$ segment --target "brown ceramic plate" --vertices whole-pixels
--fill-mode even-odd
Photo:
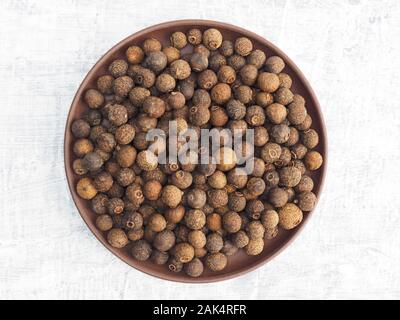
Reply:
[[[194,27],[204,30],[211,27],[218,28],[222,33],[225,39],[234,39],[240,36],[245,36],[251,39],[255,47],[264,51],[268,56],[275,55],[281,56],[286,62],[285,72],[293,78],[293,91],[304,96],[306,100],[307,109],[313,120],[313,128],[320,134],[320,142],[316,150],[322,154],[325,160],[323,166],[317,171],[311,174],[315,184],[314,191],[319,198],[321,192],[326,170],[327,158],[327,144],[326,131],[319,103],[310,85],[303,74],[289,58],[279,49],[271,43],[260,36],[241,28],[220,22],[201,20],[184,20],[169,22],[153,26],[138,32],[119,43],[102,57],[88,74],[81,85],[73,101],[66,124],[64,151],[66,173],[69,186],[73,199],[82,217],[90,229],[102,244],[117,256],[131,266],[143,272],[163,279],[175,281],[199,283],[213,282],[233,278],[258,268],[270,260],[285,248],[300,232],[312,214],[306,213],[302,225],[291,231],[280,230],[279,235],[273,240],[266,241],[266,246],[261,256],[249,257],[242,251],[230,258],[227,268],[221,272],[214,273],[207,270],[200,278],[190,278],[182,272],[178,274],[172,273],[164,266],[158,266],[148,262],[138,262],[131,257],[127,249],[120,250],[113,248],[107,243],[105,234],[96,229],[95,224],[96,215],[90,208],[90,202],[83,200],[77,195],[75,188],[78,178],[73,172],[72,167],[74,156],[72,151],[73,139],[70,129],[71,123],[82,115],[86,107],[83,100],[84,93],[87,89],[96,87],[96,79],[107,72],[108,65],[115,59],[124,57],[124,53],[129,46],[135,44],[141,44],[146,38],[153,37],[158,39],[165,44],[168,43],[170,34],[178,30],[184,32]]]

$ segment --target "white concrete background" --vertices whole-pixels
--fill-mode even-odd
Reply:
[[[400,298],[400,171],[399,167],[400,147],[400,3],[396,1],[363,1],[359,0],[321,1],[202,1],[198,0],[184,1],[80,1],[76,0],[50,1],[0,1],[0,216],[0,298],[61,299],[224,298],[228,299],[339,298]],[[117,42],[134,32],[156,23],[183,18],[199,18],[219,20],[245,27],[269,39],[290,55],[310,80],[320,100],[328,128],[330,156],[328,178],[323,196],[313,219],[293,245],[265,267],[243,277],[225,282],[207,285],[186,285],[158,280],[132,269],[114,257],[93,237],[81,219],[68,193],[63,166],[63,135],[66,116],[74,94],[84,76],[105,51]]]

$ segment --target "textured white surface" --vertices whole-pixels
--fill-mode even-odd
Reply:
[[[212,298],[242,299],[323,298],[400,298],[400,194],[399,190],[400,126],[400,3],[396,1],[279,1],[196,1],[80,1],[76,0],[52,1],[0,1],[0,79],[1,97],[0,132],[0,298],[52,298],[71,299]],[[92,236],[80,217],[68,193],[63,166],[63,135],[66,116],[74,94],[83,78],[100,56],[114,44],[132,33],[155,23],[182,18],[198,18],[219,20],[242,26],[269,39],[291,56],[311,82],[320,100],[328,127],[330,159],[325,190],[314,217],[294,244],[266,266],[240,278],[211,285],[187,285],[162,281],[136,271],[114,257]]]

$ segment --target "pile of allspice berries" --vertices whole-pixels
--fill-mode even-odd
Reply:
[[[91,206],[96,215],[96,227],[104,233],[111,247],[128,250],[135,259],[141,261],[149,260],[174,272],[183,272],[192,277],[200,277],[205,268],[218,272],[226,268],[230,256],[242,249],[250,256],[262,254],[265,245],[283,229],[288,230],[294,229],[302,222],[304,213],[313,210],[317,199],[313,191],[314,183],[308,172],[319,169],[323,162],[321,154],[313,150],[319,143],[318,133],[312,128],[312,119],[307,112],[305,98],[291,91],[292,79],[285,71],[285,61],[277,56],[267,56],[262,50],[254,49],[252,41],[245,37],[225,41],[220,31],[213,28],[202,30],[195,28],[185,32],[175,31],[165,47],[154,37],[126,49],[126,58],[113,61],[105,74],[98,78],[97,87],[87,90],[82,97],[89,108],[84,115],[72,123],[71,130],[74,137],[73,152],[76,157],[72,165],[78,181],[75,189],[81,198],[91,201]],[[159,165],[157,155],[167,146],[147,141],[146,134],[151,129],[160,128],[168,132],[168,123],[176,119],[179,130],[212,128],[238,130],[254,129],[254,170],[250,175],[244,174],[232,149],[221,147],[221,153],[228,154],[228,159],[217,164],[173,163]],[[242,156],[246,156],[247,148],[242,148]]]

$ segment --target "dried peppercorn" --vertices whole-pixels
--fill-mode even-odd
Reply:
[[[215,171],[212,175],[208,177],[207,182],[212,188],[217,189],[221,189],[225,187],[227,183],[227,178],[225,174],[221,171]]]
[[[94,89],[90,89],[85,93],[84,98],[84,99],[89,108],[93,109],[97,109],[103,106],[103,105],[105,101],[104,96],[98,91]]]
[[[191,277],[200,277],[204,270],[204,268],[203,264],[200,259],[196,258],[193,259],[193,260],[188,263],[184,265],[184,270],[187,275]]]
[[[171,185],[166,185],[162,190],[161,198],[164,204],[171,208],[173,208],[177,207],[180,203],[182,199],[182,195],[183,193],[180,189],[175,186]]]
[[[123,215],[121,222],[122,225],[125,229],[130,230],[141,230],[143,226],[144,222],[144,220],[142,214],[138,212],[130,212],[132,213],[127,213]]]
[[[234,45],[232,41],[228,40],[223,40],[223,41],[219,49],[219,51],[223,56],[228,57],[233,55],[234,53]]]
[[[174,47],[178,49],[183,49],[187,44],[187,39],[186,35],[183,32],[177,31],[173,33],[170,38],[171,44]]]
[[[185,223],[187,227],[193,230],[199,230],[203,228],[205,226],[206,222],[206,217],[203,211],[197,209],[193,209],[188,211],[187,211],[184,217]]]
[[[220,31],[214,28],[211,28],[204,31],[202,39],[203,43],[208,49],[213,51],[217,49],[221,46],[223,39],[222,35]]]
[[[174,78],[170,75],[166,73],[163,73],[158,76],[157,76],[155,85],[158,91],[162,93],[165,93],[170,92],[175,88],[176,84],[176,82]]]
[[[312,149],[316,147],[318,145],[319,141],[319,137],[317,132],[313,129],[309,129],[305,131],[304,131],[301,136],[302,142],[307,148]]]
[[[230,56],[227,60],[228,65],[232,67],[234,70],[238,71],[243,68],[246,64],[246,59],[243,57],[237,54],[233,54],[235,55]]]
[[[133,203],[134,204],[139,205],[143,203],[145,199],[145,198],[142,191],[141,186],[136,184],[131,184],[133,185],[128,186],[126,190],[126,195],[129,201]],[[113,186],[118,186],[115,182]]]
[[[279,221],[279,217],[278,213],[274,210],[266,210],[262,213],[260,221],[266,230],[275,228],[278,225]]]
[[[255,97],[255,100],[257,104],[258,105],[264,108],[265,108],[274,102],[273,94],[261,91],[259,93],[258,91]]]
[[[266,118],[265,113],[263,108],[257,105],[254,105],[247,108],[246,115],[245,119],[248,124],[254,126],[262,126],[265,122]]]
[[[254,146],[259,147],[261,147],[265,145],[269,140],[269,136],[268,132],[266,128],[262,126],[259,126],[254,128]]]
[[[95,172],[101,168],[103,166],[104,162],[103,160],[98,153],[94,152],[90,152],[86,154],[83,159],[83,165],[87,170],[91,172]]]
[[[129,240],[126,234],[123,230],[118,228],[113,228],[115,229],[112,229],[108,232],[107,239],[108,242],[112,247],[120,249],[126,246],[129,242]]]
[[[288,202],[288,195],[286,191],[284,189],[280,188],[274,188],[270,190],[268,194],[268,200],[273,206],[277,208],[282,207]]]
[[[118,96],[122,98],[126,98],[134,86],[134,82],[132,78],[128,76],[123,76],[116,79],[115,80],[113,84],[114,93]]]
[[[202,33],[199,29],[193,28],[194,29],[190,29],[187,33],[187,39],[190,44],[194,45],[198,45],[202,43]]]
[[[155,180],[150,180],[145,183],[143,189],[143,193],[147,200],[156,200],[160,198],[162,187],[161,183]]]
[[[168,208],[165,212],[165,217],[169,223],[177,223],[181,222],[185,214],[185,209],[183,206],[179,206],[175,208]]]
[[[279,172],[280,180],[279,184],[286,187],[293,187],[297,186],[300,181],[301,177],[301,171],[295,167],[283,167]]]
[[[314,208],[317,200],[316,196],[313,192],[307,191],[300,193],[297,198],[297,204],[299,208],[303,211],[312,211]]]
[[[211,125],[218,127],[222,127],[226,125],[229,120],[228,114],[227,113],[224,108],[223,108],[219,106],[212,106],[210,109],[210,119],[209,121]]]
[[[153,242],[153,246],[158,250],[162,252],[165,252],[169,250],[174,247],[176,239],[174,232],[169,230],[163,230],[156,235]]]
[[[311,177],[310,177],[306,175],[302,175],[301,179],[299,183],[295,188],[295,190],[297,193],[310,192],[312,191],[314,187],[314,183]]]
[[[258,70],[254,65],[248,64],[241,68],[239,73],[242,81],[243,83],[244,84],[248,86],[253,86],[256,82],[258,75]]]
[[[95,187],[98,192],[106,192],[110,190],[113,184],[113,179],[110,173],[106,172],[107,171],[102,171],[94,176],[93,183]]]
[[[269,188],[278,186],[279,182],[279,174],[277,171],[273,170],[274,171],[268,171],[264,174],[263,178],[265,182],[267,187],[269,187]]]
[[[200,107],[209,108],[211,104],[211,99],[210,95],[206,90],[202,89],[198,89],[194,92],[192,100],[193,106],[198,107]]]
[[[89,123],[87,121],[80,119],[73,121],[71,128],[72,134],[73,134],[75,138],[85,138],[89,137],[91,128],[90,127]]]
[[[224,83],[217,83],[211,90],[211,99],[217,104],[224,104],[229,101],[232,95],[231,88],[228,84]]]
[[[93,127],[92,126],[89,138],[91,141],[96,142],[98,137],[102,134],[107,132],[107,130],[104,126],[100,125],[98,125]]]
[[[219,252],[216,253],[213,253],[207,256],[206,259],[206,264],[209,269],[213,271],[222,271],[227,265],[227,256]]]
[[[313,171],[318,169],[322,166],[323,160],[323,159],[320,153],[316,151],[311,151],[307,153],[305,157],[304,162],[308,170],[309,170]]]
[[[102,120],[102,115],[100,111],[95,109],[91,109],[87,111],[84,116],[84,120],[92,127],[100,125]],[[92,129],[93,128],[90,128],[88,137],[89,136]]]
[[[290,135],[290,127],[285,124],[280,124],[278,125],[274,125],[271,129],[270,135],[276,143],[282,144],[286,143],[289,139]]]
[[[260,69],[264,64],[266,60],[266,56],[264,52],[261,50],[257,49],[253,51],[247,56],[247,63],[253,65],[258,69]]]
[[[273,103],[266,108],[266,115],[269,120],[273,123],[276,124],[280,124],[286,119],[287,113],[286,107],[282,105],[277,103]]]
[[[195,249],[203,248],[206,244],[207,240],[206,236],[203,231],[199,230],[192,230],[194,231],[190,231],[188,235],[188,240],[189,244],[193,246],[194,250]]]
[[[136,158],[136,163],[139,167],[140,168],[145,171],[151,171],[156,169],[158,164],[158,159],[156,155],[152,152],[148,150],[143,151],[139,152]]]
[[[190,244],[186,243],[178,243],[174,248],[173,253],[174,251],[174,256],[179,262],[186,263],[190,262],[194,257],[194,249]]]
[[[280,85],[279,77],[275,74],[273,73],[263,72],[258,75],[257,80],[257,84],[260,89],[265,92],[270,93],[277,91]]]
[[[209,252],[214,253],[219,252],[223,247],[224,243],[223,239],[221,235],[217,233],[212,233],[208,235],[206,241],[206,246]]]
[[[168,269],[173,272],[178,273],[182,271],[183,267],[183,263],[179,261],[174,257],[171,257],[168,262]]]
[[[132,255],[136,260],[141,261],[145,261],[149,259],[152,253],[152,249],[149,243],[145,240],[141,239],[133,243],[131,250]]]
[[[290,89],[284,88],[279,88],[274,94],[274,99],[276,102],[286,106],[287,105],[289,105],[293,100],[293,96],[294,96]],[[290,114],[290,111],[289,112]]]
[[[261,213],[264,209],[264,204],[259,200],[255,199],[247,202],[245,210],[247,214],[251,219],[255,219],[256,220],[260,218],[261,214]]]
[[[108,197],[104,194],[98,193],[91,201],[91,208],[96,214],[103,215],[107,213],[108,200],[109,201]]]
[[[123,126],[118,127],[115,133],[115,139],[118,144],[122,145],[126,145],[132,142],[135,136],[135,129],[132,125],[128,124],[121,125]]]
[[[164,115],[166,109],[165,102],[161,99],[157,97],[152,96],[148,96],[143,102],[143,106],[142,107],[144,112],[153,118],[159,118]]]
[[[199,189],[192,189],[191,191],[190,189],[186,196],[187,203],[191,208],[196,209],[201,209],[205,204],[207,200],[207,196],[205,192],[203,190]]]
[[[236,154],[231,148],[227,147],[222,147],[216,155],[217,169],[224,172],[232,169],[236,166],[237,162],[237,158]]]
[[[227,180],[229,184],[231,184],[237,188],[240,189],[245,187],[247,183],[248,179],[248,177],[244,169],[240,168],[235,168],[227,173]]]
[[[250,239],[249,242],[245,248],[246,254],[252,256],[258,255],[261,254],[264,248],[264,240],[259,238],[255,238],[257,239]]]
[[[226,191],[227,190],[219,189],[212,189],[207,192],[207,203],[213,207],[213,208],[217,208],[222,207],[228,204],[228,195]]]
[[[240,212],[244,210],[246,206],[247,201],[243,194],[239,192],[233,192],[228,195],[228,205],[229,209],[236,212]]]
[[[231,241],[228,240],[224,242],[224,245],[221,251],[221,253],[225,254],[227,257],[235,255],[238,251],[240,249],[236,247]]]
[[[98,216],[95,223],[97,228],[101,231],[103,231],[103,232],[111,230],[113,227],[113,222],[112,218],[108,215],[102,215]]]
[[[284,63],[283,59],[277,56],[272,56],[267,59],[265,63],[266,69],[267,70],[270,72],[277,74],[281,73],[285,67],[285,63]]]
[[[113,93],[113,87],[114,77],[110,75],[105,75],[100,77],[99,77],[97,81],[97,88],[101,93],[105,95],[109,95]]]
[[[135,66],[132,66],[129,72],[135,83],[145,88],[150,88],[154,85],[156,78],[156,77],[155,73],[151,70],[150,69],[139,66],[132,68]]]
[[[267,163],[272,163],[278,160],[281,155],[282,149],[280,145],[275,143],[268,143],[264,145],[261,150],[261,158]]]
[[[217,76],[214,71],[208,69],[199,73],[197,80],[198,85],[201,89],[210,90],[213,86],[217,84],[218,80]]]
[[[289,147],[293,146],[298,143],[300,137],[299,133],[297,129],[293,127],[288,127],[290,128],[289,139],[286,141],[285,146]]]
[[[171,64],[172,62],[177,60],[181,58],[181,56],[180,52],[177,48],[170,46],[163,48],[162,51],[165,55],[167,58],[167,64]]]
[[[154,51],[149,53],[148,53],[146,59],[145,57],[144,66],[152,71],[157,74],[164,70],[168,63],[166,55],[161,51]]]
[[[114,78],[116,78],[121,77],[126,75],[128,68],[128,63],[124,60],[120,59],[112,62],[109,67],[109,71]]]
[[[182,59],[180,59],[171,63],[170,68],[170,72],[173,77],[178,80],[183,80],[189,77],[191,73],[191,68],[188,62]]]
[[[225,230],[230,233],[234,233],[239,231],[240,230],[242,221],[240,216],[237,212],[231,211],[230,211],[223,215],[222,219],[222,223]]]
[[[110,215],[121,215],[124,209],[124,205],[125,205],[123,200],[119,198],[111,198],[113,199],[109,199],[107,206],[107,210]]]
[[[290,230],[295,228],[302,222],[303,218],[303,214],[299,207],[292,203],[289,203],[279,210],[279,226],[286,230]]]
[[[234,94],[235,98],[244,104],[246,104],[250,103],[253,99],[253,92],[251,88],[249,86],[245,85],[241,85],[235,89]]]
[[[160,232],[164,230],[166,227],[166,221],[163,215],[162,215],[158,213],[154,213],[149,217],[148,224],[147,224],[150,229],[156,232]]]
[[[229,84],[233,83],[236,79],[236,74],[235,70],[231,67],[227,65],[224,65],[220,67],[218,71],[218,79],[220,82]]]
[[[245,37],[240,37],[235,40],[234,48],[235,46],[235,52],[240,55],[243,56],[247,56],[251,53],[253,49],[253,45],[250,39],[249,39]]]

